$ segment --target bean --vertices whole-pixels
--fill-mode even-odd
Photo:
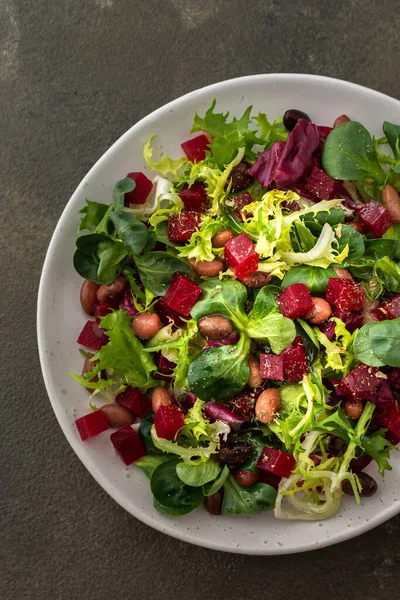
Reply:
[[[259,271],[247,275],[243,278],[241,282],[247,287],[251,289],[257,289],[262,287],[266,285],[271,281],[272,277],[270,274]]]
[[[221,514],[222,503],[223,499],[223,489],[217,491],[217,492],[210,496],[205,496],[203,503],[204,508],[211,514],[217,516]]]
[[[372,313],[372,311],[379,305],[379,301],[372,301],[364,294],[362,309],[362,325],[366,325],[367,323],[379,321]]]
[[[338,278],[343,279],[348,279],[352,280],[353,278],[349,271],[346,269],[334,266],[333,268]]]
[[[200,320],[198,326],[201,334],[205,337],[210,340],[219,340],[224,338],[231,334],[233,330],[233,326],[231,321],[225,317],[218,315],[204,317]]]
[[[257,480],[258,479],[257,474],[252,472],[252,471],[245,469],[238,469],[234,475],[234,476],[236,480],[241,486],[246,487],[253,485]]]
[[[248,361],[250,372],[248,382],[249,387],[256,388],[262,385],[263,381],[260,375],[260,367],[259,363],[254,356],[250,355],[249,354]]]
[[[358,420],[362,413],[364,408],[364,406],[361,400],[357,399],[347,399],[344,404],[344,410],[349,417],[355,420]]]
[[[347,115],[343,114],[336,118],[333,124],[333,128],[337,127],[338,126],[350,121],[350,119]]]
[[[229,230],[222,230],[213,236],[212,241],[212,246],[215,248],[223,248],[226,244],[228,241],[232,240],[235,236],[233,232]]]
[[[249,443],[239,443],[234,446],[230,448],[228,447],[224,447],[219,451],[218,456],[219,463],[222,465],[226,465],[229,467],[236,467],[242,464],[248,460],[252,455],[252,449]]]
[[[152,409],[155,414],[160,406],[169,406],[172,404],[172,400],[170,394],[165,388],[161,387],[157,387],[153,390],[152,397]]]
[[[222,260],[216,259],[209,261],[200,261],[196,262],[195,259],[190,259],[189,261],[195,273],[200,276],[205,277],[214,277],[218,275],[224,268],[224,264]]]
[[[386,184],[383,190],[382,195],[382,203],[389,213],[392,219],[393,223],[400,223],[400,198],[398,193],[396,189],[390,184]]]
[[[275,415],[280,409],[280,395],[278,389],[274,388],[270,388],[261,393],[261,394],[257,400],[255,407],[255,414],[257,418],[261,423],[266,424],[271,423]]]
[[[135,416],[128,410],[122,406],[116,403],[112,403],[110,404],[104,405],[101,409],[104,413],[110,426],[113,427],[121,427],[132,424],[135,420]]]
[[[147,339],[151,338],[156,335],[159,330],[161,326],[161,322],[160,318],[157,314],[144,312],[134,317],[132,321],[131,327],[136,336],[142,339]]]
[[[252,183],[253,179],[247,172],[250,166],[248,162],[243,160],[231,170],[230,176],[231,182],[230,191],[234,193],[238,192],[248,187]]]
[[[305,319],[310,321],[311,324],[316,325],[320,324],[327,320],[332,314],[332,310],[330,304],[325,300],[321,298],[317,297],[312,297],[313,304],[313,308],[308,311],[305,315]]]
[[[94,303],[97,297],[97,292],[100,286],[93,281],[88,280],[84,280],[80,292],[80,300],[82,308],[87,315],[93,315],[94,311]]]
[[[125,286],[126,281],[124,276],[120,275],[115,279],[115,281],[110,284],[105,284],[101,285],[97,291],[97,300],[102,303],[106,303],[120,294],[123,290]]]
[[[300,119],[304,119],[311,122],[310,117],[304,112],[300,110],[296,109],[288,109],[283,116],[283,125],[290,131],[292,131]]]
[[[365,497],[369,497],[373,495],[377,492],[378,485],[374,478],[368,474],[364,472],[357,473],[362,489],[359,496]],[[346,479],[342,484],[342,488],[344,493],[348,495],[354,496],[353,490],[349,480]]]

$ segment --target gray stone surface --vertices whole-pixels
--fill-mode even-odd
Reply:
[[[310,554],[271,558],[230,555],[194,547],[159,534],[127,514],[105,494],[80,463],[65,440],[51,410],[42,381],[36,347],[35,310],[38,281],[48,242],[65,203],[91,165],[126,129],[149,112],[185,92],[222,79],[259,72],[299,72],[325,74],[360,83],[400,98],[397,0],[335,1],[245,0],[60,0],[1,0],[0,5],[0,151],[2,271],[1,332],[2,354],[0,440],[0,598],[7,600],[41,599],[60,600],[130,598],[252,599],[265,598],[348,598],[354,600],[394,600],[399,597],[400,516],[355,540]]]

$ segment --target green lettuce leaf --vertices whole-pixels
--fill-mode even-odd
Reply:
[[[143,153],[144,158],[146,163],[148,167],[154,171],[159,171],[165,178],[169,173],[174,177],[178,177],[178,172],[188,161],[186,157],[182,157],[178,159],[171,159],[163,153],[158,163],[152,160],[153,154],[153,149],[151,146],[151,141],[157,136],[152,135],[149,139],[144,146]]]
[[[79,211],[82,214],[84,214],[80,221],[78,232],[85,230],[94,231],[103,218],[109,208],[109,206],[105,204],[89,201],[91,200],[86,199],[87,205]]]

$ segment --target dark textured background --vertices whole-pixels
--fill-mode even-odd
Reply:
[[[121,134],[146,114],[183,93],[223,79],[261,72],[303,72],[329,75],[360,83],[400,99],[398,24],[398,0],[310,0],[146,0],[0,0],[0,173],[2,261],[0,326],[2,350],[0,444],[0,598],[6,600],[43,599],[56,600],[133,598],[184,599],[332,598],[343,597],[352,600],[397,600],[400,575],[400,516],[356,540],[308,554],[270,558],[230,555],[194,547],[162,535],[131,517],[107,496],[82,466],[64,438],[53,415],[41,377],[36,345],[35,314],[38,281],[48,242],[65,203],[89,168]]]

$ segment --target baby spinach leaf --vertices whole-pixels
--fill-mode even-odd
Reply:
[[[393,124],[389,122],[385,121],[383,124],[383,130],[386,136],[388,142],[393,152],[395,158],[399,160],[400,158],[400,126]]]
[[[311,293],[322,293],[326,291],[328,284],[330,278],[338,278],[332,267],[325,268],[299,265],[291,268],[285,275],[280,286],[284,289],[295,283],[304,283],[308,288]]]
[[[98,263],[92,254],[88,254],[78,249],[74,252],[73,260],[73,264],[75,269],[82,278],[89,280],[97,282],[95,283],[100,283],[97,278]],[[111,280],[104,282],[105,283],[111,283]]]
[[[262,436],[258,434],[262,432],[254,432],[246,441],[251,445],[252,449],[252,455],[240,468],[245,470],[249,470],[255,473],[256,471],[256,464],[266,444]]]
[[[249,336],[254,339],[266,339],[271,347],[273,353],[280,354],[294,339],[296,335],[295,326],[293,321],[279,314],[270,314],[262,318],[253,318],[250,312],[246,329]]]
[[[318,212],[315,215],[314,220],[318,222],[319,224],[323,225],[327,223],[333,226],[340,223],[344,223],[344,219],[345,217],[343,209],[338,207],[333,207],[331,210]]]
[[[139,467],[150,480],[156,468],[160,465],[170,460],[174,460],[174,456],[166,454],[161,454],[159,455],[148,455],[144,456],[135,462],[135,466]]]
[[[188,377],[189,388],[202,400],[207,401],[211,399],[220,400],[227,399],[243,389],[248,381],[249,373],[249,367],[247,359],[250,343],[249,338],[243,334],[238,343],[234,345],[217,347],[211,348],[203,351],[194,359],[189,368]]]
[[[170,510],[177,510],[181,514],[186,514],[198,507],[202,503],[204,495],[201,487],[194,487],[184,484],[177,475],[176,469],[179,459],[173,459],[162,463],[153,472],[150,483],[152,493],[156,502],[155,507],[165,514],[171,514]]]
[[[140,253],[146,244],[148,235],[146,226],[135,218],[132,214],[122,211],[115,211],[109,216],[114,225],[118,236],[122,241],[128,253],[132,255]]]
[[[192,509],[188,510],[186,507],[182,508],[175,508],[162,505],[153,495],[153,505],[156,510],[161,513],[168,516],[183,516],[191,512]]]
[[[374,327],[371,327],[369,331],[369,340],[373,354],[386,365],[393,367],[400,367],[400,319],[395,319],[393,320],[373,323]]]
[[[186,462],[179,462],[176,466],[176,473],[180,480],[187,485],[195,487],[200,487],[217,478],[223,468],[218,463],[213,460],[208,460],[208,461],[193,465]]]
[[[124,206],[124,194],[135,190],[136,184],[134,180],[128,177],[127,177],[117,182],[113,190],[113,203],[116,210],[122,210]]]
[[[355,121],[350,121],[333,129],[326,139],[322,155],[323,168],[328,175],[336,179],[349,180],[367,180],[371,179],[375,181],[380,185],[384,184],[386,180],[386,174],[381,167],[378,162],[374,143],[371,135],[364,126]]]
[[[152,439],[151,434],[151,429],[153,425],[153,421],[154,413],[152,412],[144,418],[141,419],[139,427],[139,435],[145,449],[148,455],[161,455],[162,451],[155,446]]]
[[[203,292],[201,298],[195,305],[191,312],[191,316],[197,320],[206,315],[215,314],[223,315],[231,319],[236,327],[243,329],[246,318],[244,311],[244,305],[247,298],[247,292],[245,286],[238,281],[228,280],[211,279],[201,284]]]
[[[94,233],[79,237],[76,241],[77,250],[75,252],[73,260],[74,267],[81,276],[101,284],[112,283],[120,271],[120,263],[127,253],[121,242],[114,240],[103,234]]]
[[[114,205],[109,205],[102,219],[96,227],[94,232],[97,233],[109,236],[112,232],[112,225],[110,222],[110,216],[114,210],[115,210]]]
[[[317,358],[319,353],[319,343],[311,327],[304,320],[298,319],[295,324],[296,330],[296,335],[300,335],[302,339],[311,365]]]
[[[337,249],[339,253],[343,251],[347,244],[349,248],[349,252],[347,257],[339,266],[345,267],[351,265],[355,260],[363,255],[365,251],[365,247],[364,240],[361,234],[351,226],[344,224],[338,224],[334,229],[338,245]]]
[[[230,470],[226,464],[221,471],[218,477],[213,481],[209,482],[203,486],[203,492],[205,496],[210,496],[216,493],[224,484],[230,472]]]
[[[101,203],[89,201],[90,200],[86,199],[87,206],[86,206],[79,211],[80,213],[86,215],[81,218],[78,233],[85,230],[93,231],[101,221],[110,206]]]
[[[99,261],[97,276],[97,281],[107,282],[114,281],[121,269],[120,263],[128,254],[126,249],[122,242],[110,238],[103,241],[98,245],[97,254]]]
[[[384,257],[375,262],[374,270],[377,278],[381,281],[383,285],[387,290],[391,292],[400,293],[400,268],[395,262],[388,258]]]
[[[377,323],[372,323],[365,324],[357,333],[353,345],[353,351],[355,356],[363,363],[369,366],[379,367],[385,364],[376,356],[372,350],[371,346],[371,342],[369,336],[371,329]]]
[[[240,514],[258,514],[273,509],[277,493],[272,487],[267,484],[261,483],[256,483],[248,487],[241,487],[232,475],[230,473],[224,485],[224,497],[222,505],[222,515],[229,516]]]
[[[251,311],[251,317],[254,319],[258,319],[262,318],[267,315],[275,312],[279,313],[279,309],[277,301],[277,296],[282,292],[278,286],[271,285],[267,285],[260,289],[256,297],[253,307]]]
[[[390,259],[394,259],[399,258],[400,245],[398,241],[393,239],[388,239],[380,238],[378,239],[368,239],[364,241],[365,245],[365,256],[371,256],[377,260],[386,257]]]
[[[293,224],[293,228],[296,238],[298,249],[298,251],[303,252],[307,252],[313,248],[316,243],[316,239],[307,226],[300,221],[298,221]]]
[[[145,254],[142,256],[135,256],[134,260],[141,280],[143,284],[150,292],[156,296],[164,296],[174,275],[179,272],[189,276],[191,275],[192,271],[189,265],[182,260],[165,252],[158,251]]]

